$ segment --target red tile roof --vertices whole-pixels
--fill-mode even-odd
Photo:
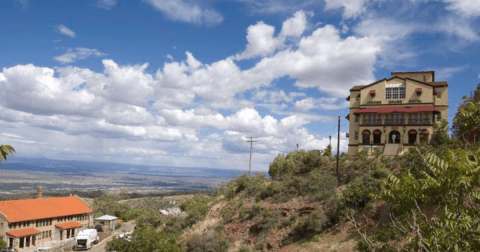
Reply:
[[[40,234],[41,232],[39,230],[32,228],[28,228],[26,229],[16,230],[7,232],[6,234],[13,237],[20,237],[32,235],[36,234]]]
[[[409,113],[430,112],[438,112],[440,111],[432,106],[416,106],[414,107],[385,107],[365,108],[358,109],[353,113],[356,114],[360,114],[377,113],[381,114],[382,113]]]
[[[83,225],[75,221],[74,222],[70,222],[54,225],[57,227],[64,230],[73,228],[82,227]]]
[[[67,197],[46,198],[28,199],[20,200],[0,201],[0,211],[7,219],[9,223],[21,221],[33,220],[47,218],[57,217],[81,214],[89,213],[93,210],[89,206],[76,196],[69,196]]]

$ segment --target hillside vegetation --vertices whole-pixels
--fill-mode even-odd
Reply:
[[[122,206],[112,210],[127,219],[132,218],[141,223],[134,233],[132,241],[115,240],[108,245],[110,249],[118,251],[347,251],[480,251],[480,152],[477,138],[480,115],[480,103],[470,102],[460,107],[456,117],[456,134],[466,135],[462,140],[449,138],[446,122],[436,125],[430,146],[420,144],[400,156],[389,158],[378,155],[367,157],[364,152],[354,156],[342,155],[340,161],[340,177],[336,178],[335,161],[330,155],[329,147],[325,153],[301,150],[279,155],[269,164],[269,177],[259,173],[251,176],[245,174],[224,184],[211,196],[197,195],[181,204],[181,209],[188,214],[184,217],[157,218],[157,213]],[[473,127],[458,127],[459,124]]]

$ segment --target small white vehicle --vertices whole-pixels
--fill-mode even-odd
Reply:
[[[99,237],[96,229],[86,229],[79,232],[75,240],[76,241],[75,245],[75,249],[85,249],[87,250],[91,248],[93,242],[94,243],[98,243],[99,241]]]

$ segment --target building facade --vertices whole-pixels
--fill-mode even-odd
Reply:
[[[73,238],[81,230],[88,227],[92,222],[92,208],[85,202],[77,196],[49,198],[42,198],[39,192],[40,197],[33,199],[12,200],[6,201],[0,201],[0,238],[6,242],[8,248],[21,252],[26,251],[33,251],[35,248],[49,244],[53,241],[62,241]]]
[[[378,150],[385,155],[395,155],[403,150],[420,142],[430,143],[433,126],[436,122],[448,119],[448,82],[435,82],[435,71],[424,71],[422,72],[392,72],[389,79],[383,79],[367,85],[353,87],[350,91],[350,95],[347,99],[350,103],[350,112],[347,118],[349,122],[349,144],[348,153],[353,155],[360,151],[365,151],[370,154]]]
[[[118,217],[107,215],[105,215],[94,219],[95,228],[97,225],[101,225],[105,233],[106,232],[111,232],[116,230],[116,226],[118,223]]]

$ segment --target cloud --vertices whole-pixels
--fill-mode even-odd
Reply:
[[[436,79],[441,80],[448,80],[452,78],[455,74],[466,70],[469,67],[465,66],[461,66],[457,67],[449,67],[441,68],[436,70]]]
[[[258,14],[262,14],[269,13],[267,14],[280,13],[292,13],[304,9],[313,9],[321,5],[323,1],[313,0],[267,0],[263,1],[251,0],[234,0],[245,4],[252,13]]]
[[[74,38],[76,37],[76,33],[64,25],[58,25],[56,28],[57,32],[58,32],[67,36],[72,37],[70,38]]]
[[[295,108],[302,111],[307,111],[313,109],[333,110],[337,110],[345,108],[346,108],[350,105],[343,102],[339,104],[335,104],[337,103],[339,99],[338,98],[330,97],[323,97],[315,99],[311,97],[309,97],[295,102]]]
[[[236,57],[238,59],[243,59],[250,58],[256,56],[264,56],[273,53],[278,47],[282,46],[283,42],[283,38],[278,38],[274,37],[274,32],[275,28],[260,21],[256,24],[248,27],[247,32],[247,39],[248,43],[244,52]]]
[[[81,48],[77,48],[73,49],[69,48],[64,54],[54,57],[55,60],[60,62],[63,63],[69,63],[74,62],[77,60],[81,60],[85,59],[89,57],[99,57],[107,55],[95,49]]]
[[[265,170],[274,156],[294,149],[297,142],[304,149],[324,149],[328,143],[328,139],[310,132],[309,128],[312,123],[331,120],[331,116],[322,115],[318,110],[330,110],[346,107],[342,102],[350,86],[374,80],[373,67],[385,41],[373,36],[359,36],[341,37],[339,30],[330,25],[320,26],[309,32],[308,13],[299,11],[285,21],[277,35],[271,25],[259,23],[252,26],[258,29],[246,46],[252,57],[258,57],[251,67],[241,69],[234,55],[209,63],[203,62],[187,51],[183,60],[167,59],[159,69],[149,70],[149,64],[121,65],[111,59],[102,59],[103,69],[99,70],[69,66],[50,68],[28,64],[3,68],[0,72],[0,127],[8,129],[2,137],[15,139],[15,135],[25,137],[20,140],[39,142],[37,147],[19,141],[15,142],[22,149],[30,153],[49,152],[63,158],[81,158],[95,160],[115,161],[119,158],[128,162],[146,162],[180,166],[188,165],[227,168],[242,168],[248,151],[245,136],[253,135],[259,137],[255,146],[254,169]],[[60,62],[72,62],[90,57],[99,57],[105,54],[95,49],[74,48],[55,58]],[[288,91],[279,90],[276,84],[281,79],[287,80]],[[260,41],[277,40],[283,43],[263,46]]]
[[[206,25],[211,26],[220,24],[223,20],[223,16],[218,12],[208,6],[201,5],[199,2],[191,0],[143,0],[151,5],[157,10],[161,12],[168,18],[172,20],[181,22],[197,24],[198,25]]]
[[[22,9],[25,9],[29,7],[30,5],[29,1],[27,0],[18,0],[18,2],[22,5]]]
[[[465,17],[473,17],[480,16],[480,2],[476,0],[443,0],[444,2],[448,4],[446,8],[448,10],[454,11],[455,12]]]
[[[343,8],[343,17],[346,18],[353,18],[357,17],[361,13],[365,12],[366,8],[367,0],[325,0],[325,4],[326,4],[325,8],[326,10]]]
[[[117,2],[117,0],[98,0],[97,5],[100,8],[108,10],[111,9],[116,6]]]
[[[284,44],[286,37],[297,37],[303,34],[303,33],[307,27],[307,14],[302,10],[295,12],[293,17],[289,18],[283,22],[281,31],[278,36],[274,36],[275,30],[275,26],[268,25],[261,21],[254,25],[249,26],[247,30],[247,39],[248,43],[243,53],[235,55],[235,59],[240,60],[254,57],[270,55],[278,49],[284,46]],[[310,12],[308,15],[312,15]]]
[[[282,29],[280,33],[281,35],[286,36],[298,36],[302,35],[306,28],[308,23],[307,18],[307,14],[302,10],[298,10],[300,11],[295,12],[293,17],[292,17],[288,19],[282,23]],[[314,14],[312,13],[308,13],[308,15],[312,16]]]

